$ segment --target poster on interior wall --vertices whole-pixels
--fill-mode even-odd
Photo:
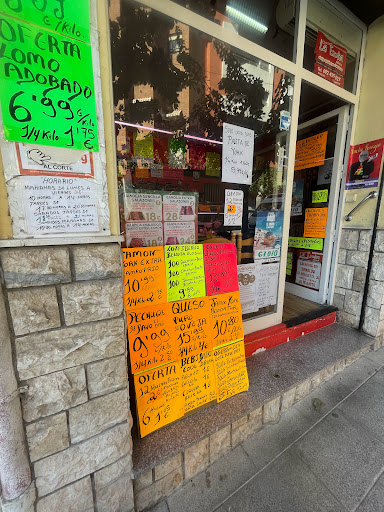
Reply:
[[[92,152],[76,150],[65,148],[57,148],[48,146],[20,143],[15,143],[16,153],[20,174],[25,175],[50,175],[61,176],[84,177],[94,177],[93,159]]]
[[[237,266],[238,279],[240,298],[242,314],[247,314],[255,312],[259,309],[256,302],[256,266],[253,262],[249,264],[241,264]]]
[[[312,251],[308,251],[300,250],[298,253],[297,267],[295,281],[296,284],[310,288],[315,290],[319,290],[320,284],[322,261],[323,255]]]
[[[305,169],[318,166],[323,165],[325,160],[326,145],[328,132],[323,132],[318,134],[298,141],[296,145],[295,163],[294,170]]]
[[[347,49],[329,40],[323,33],[319,31],[318,34],[315,50],[315,62],[314,73],[336,85],[344,88],[344,79],[347,57]]]
[[[333,166],[333,158],[334,157],[325,159],[324,164],[319,167],[317,178],[317,185],[331,185]]]
[[[77,232],[94,232],[99,230],[99,222],[98,218],[96,185],[95,181],[87,178],[67,178],[52,176],[22,176],[22,183],[24,199],[25,216],[28,234],[72,233]]]
[[[351,146],[350,150],[346,180],[346,189],[367,188],[377,187],[378,183],[383,153],[384,139],[376,140],[353,146]]]
[[[249,129],[227,123],[223,123],[223,137],[222,160],[222,182],[245,184],[252,185],[253,154],[254,148],[254,131]]]
[[[276,261],[280,258],[280,254],[282,239],[284,216],[284,211],[257,211],[256,225],[254,239],[254,249],[253,251],[255,260],[264,259],[268,259],[268,261]]]
[[[291,216],[298,216],[302,215],[303,211],[304,184],[304,179],[293,180],[292,198],[291,209]]]
[[[276,263],[269,263],[261,265],[257,265],[256,276],[256,303],[258,308],[274,305],[277,303],[278,282],[279,276],[279,269],[280,265],[277,261]]]
[[[224,226],[242,226],[243,206],[244,192],[241,190],[226,189],[225,192],[224,222]]]
[[[35,2],[2,2],[1,10],[7,13],[2,15],[3,26],[7,27],[7,35],[2,35],[8,56],[20,55],[11,65],[7,58],[3,59],[0,72],[0,100],[5,140],[32,143],[45,146],[65,147],[85,151],[98,151],[97,117],[93,76],[92,51],[90,42],[89,5],[88,0],[80,0],[76,2],[63,2],[54,9],[52,2],[45,2],[44,8],[37,6]]]

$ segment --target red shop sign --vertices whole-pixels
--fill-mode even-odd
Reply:
[[[347,56],[347,49],[330,41],[323,33],[319,31],[318,34],[315,51],[315,73],[343,88],[344,82],[343,78],[345,73]],[[325,71],[329,70],[328,73]]]

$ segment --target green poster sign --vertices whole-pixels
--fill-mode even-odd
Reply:
[[[89,0],[0,0],[0,14],[5,14],[56,32],[66,36],[88,42],[90,41]]]
[[[328,189],[326,189],[322,190],[312,191],[312,203],[323,203],[327,202],[328,198]]]
[[[0,99],[4,130],[6,140],[36,144],[93,151],[98,151],[97,119],[93,78],[91,45],[86,43],[4,15],[0,15]],[[11,4],[16,5],[16,1]]]
[[[175,245],[165,246],[165,255],[168,302],[206,296],[203,251],[203,246],[196,244],[189,244],[187,245]]]
[[[306,249],[313,250],[322,250],[323,248],[323,239],[319,238],[311,238],[293,237],[289,237],[288,246],[294,248]]]

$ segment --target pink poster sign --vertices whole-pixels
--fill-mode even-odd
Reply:
[[[216,294],[233,292],[238,290],[237,263],[237,257],[236,248],[233,243],[223,243],[219,244],[204,244],[204,258],[207,296]]]

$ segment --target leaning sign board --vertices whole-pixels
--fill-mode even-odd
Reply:
[[[90,41],[88,0],[81,0],[75,3],[59,2],[53,6],[53,2],[19,2],[0,2],[0,40],[3,58],[0,69],[0,103],[6,140],[52,146],[92,151],[98,151],[97,118],[93,78],[92,53]]]

